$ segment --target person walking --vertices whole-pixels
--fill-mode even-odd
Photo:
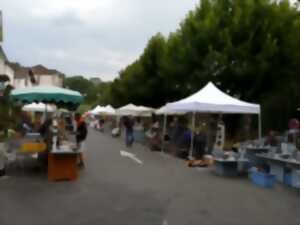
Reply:
[[[126,138],[125,140],[126,144],[127,147],[131,147],[134,141],[133,130],[134,123],[133,121],[130,117],[126,116],[125,115],[124,120],[123,124],[124,122],[125,132],[126,130],[125,134]]]
[[[6,144],[4,143],[0,143],[0,177],[4,177],[6,173],[6,169],[5,166],[7,158],[6,153]]]

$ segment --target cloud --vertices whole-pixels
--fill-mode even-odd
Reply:
[[[143,0],[41,0],[1,0],[1,7],[4,18],[4,47],[10,60],[18,61],[26,65],[42,64],[59,70],[69,75],[80,74],[88,76],[100,76],[105,80],[110,80],[116,77],[119,71],[139,57],[151,36],[160,31],[166,35],[170,32],[176,30],[180,22],[184,18],[188,11],[194,8],[198,0],[166,0],[162,1],[156,0],[149,1]]]

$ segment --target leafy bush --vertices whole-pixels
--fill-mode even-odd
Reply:
[[[8,85],[5,89],[3,96],[0,97],[0,140],[6,138],[7,136],[7,130],[11,128],[15,128],[15,127],[17,120],[20,116],[20,108],[12,104],[9,99],[9,94],[11,90],[11,87],[9,86]]]

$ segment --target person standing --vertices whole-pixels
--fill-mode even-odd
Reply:
[[[133,130],[133,125],[134,125],[133,121],[130,117],[126,116],[124,118],[124,122],[122,123],[124,123],[126,140],[126,145],[127,147],[131,147],[134,141]]]
[[[79,155],[79,166],[84,167],[84,159],[83,155],[84,145],[84,141],[86,140],[88,133],[87,127],[86,123],[84,119],[81,115],[82,114],[77,113],[75,114],[76,128],[76,140],[77,148],[81,151]]]
[[[6,144],[4,143],[0,143],[0,177],[5,176],[6,172],[5,168],[6,158],[7,160],[6,151]]]

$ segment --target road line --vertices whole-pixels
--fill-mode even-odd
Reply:
[[[164,220],[163,223],[163,225],[168,225],[168,221],[166,220]]]
[[[135,154],[125,151],[121,150],[120,153],[121,156],[126,157],[131,159],[137,163],[141,165],[143,165],[143,161],[142,161],[138,158],[137,158]]]
[[[132,159],[137,162],[137,163],[142,165],[144,163],[142,161],[135,156],[131,157],[130,158]]]

